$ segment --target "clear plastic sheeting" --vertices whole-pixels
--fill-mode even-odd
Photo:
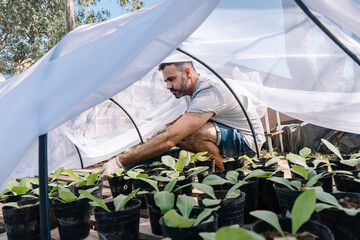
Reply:
[[[360,134],[360,67],[312,22],[292,0],[262,0],[244,1],[222,0],[213,12],[216,1],[163,1],[141,11],[103,23],[80,27],[65,37],[63,41],[30,69],[19,76],[0,85],[0,110],[10,115],[0,119],[1,147],[0,158],[8,168],[1,171],[0,183],[11,177],[37,175],[37,136],[49,131],[49,172],[61,166],[70,167],[80,167],[80,162],[74,144],[79,148],[85,166],[107,159],[141,141],[129,118],[114,103],[105,100],[112,96],[134,119],[144,139],[149,137],[166,123],[174,119],[186,109],[186,99],[177,100],[166,90],[160,75],[154,67],[179,46],[202,60],[219,73],[231,86],[237,95],[247,97],[254,102],[260,115],[269,107],[290,116],[321,127]],[[360,4],[358,0],[344,0],[340,5],[334,0],[306,1],[305,4],[336,37],[359,57],[360,16],[358,11]],[[196,68],[203,74],[209,74],[208,70],[196,63]],[[32,106],[24,105],[25,100],[31,99]],[[76,41],[70,41],[73,36]]]

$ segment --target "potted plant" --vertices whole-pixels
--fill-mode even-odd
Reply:
[[[306,239],[319,239],[330,240],[334,239],[329,229],[325,226],[315,221],[309,220],[315,208],[316,196],[314,189],[309,189],[300,194],[296,200],[291,211],[291,219],[283,218],[279,220],[277,215],[272,212],[264,210],[259,210],[249,213],[263,221],[258,223],[257,223],[252,227],[252,231],[263,235],[267,239],[279,239],[294,240],[303,237]]]
[[[243,181],[236,184],[228,190],[220,190],[214,191],[212,187],[204,183],[192,183],[192,185],[203,193],[197,197],[199,206],[202,207],[213,207],[217,206],[221,207],[215,212],[218,214],[218,227],[229,226],[234,224],[238,224],[243,227],[244,216],[245,196],[246,194],[237,189],[243,185],[247,183]],[[204,179],[204,182],[214,184],[218,181],[224,181],[215,175],[213,176],[209,176]],[[219,178],[214,180],[214,177]]]
[[[137,240],[139,236],[140,204],[141,206],[140,200],[131,198],[140,190],[138,188],[127,195],[120,194],[110,202],[106,203],[106,204],[88,192],[83,190],[79,190],[79,193],[83,196],[91,200],[90,204],[96,207],[94,212],[96,223],[96,228],[98,232],[99,239],[103,240],[114,239],[120,239]]]
[[[2,207],[2,211],[5,229],[6,229],[7,239],[12,240],[35,239],[40,239],[40,224],[39,205],[38,199],[30,199],[26,200],[22,200],[17,202],[12,202],[4,203]]]
[[[217,229],[218,220],[217,222],[217,214],[213,212],[219,208],[207,208],[203,209],[195,208],[196,202],[193,198],[186,195],[181,195],[177,197],[176,206],[179,210],[172,209],[166,212],[163,217],[160,218],[160,224],[162,232],[164,237],[169,237],[173,240],[194,239],[194,240],[201,239],[199,232],[215,232]]]
[[[26,178],[18,182],[14,179],[12,179],[9,181],[7,186],[5,190],[0,194],[0,201],[3,203],[20,201],[24,195],[30,192],[31,186],[31,182],[35,180],[32,179]]]
[[[320,222],[330,228],[336,239],[345,239],[354,240],[359,238],[360,234],[359,222],[360,222],[360,193],[333,193],[331,194],[317,190],[316,195],[318,202],[315,206],[315,210],[318,212],[319,220]]]
[[[288,180],[288,179],[273,176],[266,179],[274,182],[274,188],[278,197],[279,203],[281,210],[283,216],[286,216],[287,212],[291,210],[296,199],[303,191],[304,189],[309,188],[320,186],[321,188],[322,184],[318,180],[327,173],[323,173],[317,174],[312,170],[308,171],[302,166],[298,166],[294,165],[292,169],[305,179]]]
[[[244,159],[244,157],[248,157],[245,155],[243,157],[235,158],[230,158],[228,157],[223,159],[223,162],[225,171],[236,170],[243,167]]]
[[[131,193],[132,191],[132,184],[131,177],[127,176],[126,172],[124,168],[118,168],[112,175],[108,175],[107,178],[113,198],[115,198],[120,194],[127,195]]]
[[[201,183],[204,178],[210,173],[215,171],[215,161],[213,158],[204,156],[200,156],[194,161],[195,165],[195,167],[208,167],[208,170],[207,170],[203,172],[198,174],[198,182],[200,182]]]
[[[76,196],[65,184],[60,184],[51,190],[55,197],[52,197],[54,210],[58,223],[58,227],[60,238],[65,240],[72,239],[81,239],[85,238],[89,235],[90,229],[90,206],[87,199],[80,196]],[[91,192],[98,190],[98,185],[90,189],[86,189],[86,191]]]

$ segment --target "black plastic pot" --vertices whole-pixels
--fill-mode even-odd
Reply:
[[[351,178],[343,176],[340,177],[345,191],[347,192],[351,192],[360,193],[360,183],[355,181]],[[357,178],[359,171],[353,171],[352,170],[353,176]]]
[[[132,192],[132,183],[131,179],[124,179],[124,176],[117,176],[109,178],[108,179],[108,183],[109,181],[110,188],[113,198],[116,198],[119,194],[128,195]]]
[[[216,232],[218,227],[218,216],[215,212],[211,215],[215,217],[213,221],[200,224],[197,227],[183,228],[170,227],[164,224],[164,217],[161,217],[159,221],[164,238],[165,237],[169,237],[173,240],[182,240],[186,239],[191,240],[201,240],[204,238],[200,237],[199,233],[204,232]],[[194,208],[191,213],[190,217],[193,218],[199,214],[202,210],[203,209]]]
[[[195,161],[195,166],[198,167],[209,167],[209,169],[203,172],[198,174],[197,176],[198,178],[198,182],[200,182],[201,183],[206,176],[208,176],[209,173],[214,172],[215,168],[215,160],[213,159],[209,159],[206,161]]]
[[[5,227],[8,240],[27,240],[40,239],[40,223],[39,208],[39,204],[34,206],[25,208],[18,209],[10,207],[3,207],[2,210]],[[18,202],[19,207],[20,206],[35,202],[33,201],[26,200]]]
[[[150,193],[145,195],[146,202],[150,220],[151,229],[153,234],[158,235],[162,235],[161,228],[159,222],[160,218],[164,215],[161,213],[161,209],[155,204],[154,197],[154,193]],[[174,203],[176,203],[177,196],[179,195],[179,191],[175,192],[174,193],[175,196]],[[161,191],[164,189],[164,185],[163,187],[159,187],[160,192]],[[175,186],[174,189],[175,189],[179,186]]]
[[[193,189],[192,185],[190,185],[188,186],[183,188],[179,190],[179,195],[184,194],[188,196],[192,196],[192,189]],[[193,182],[193,176],[189,177],[186,177],[189,175],[185,175],[185,179],[180,181],[177,181],[176,185],[178,185],[179,187]]]
[[[153,187],[148,183],[142,180],[138,179],[133,179],[132,181],[133,189],[141,188],[140,189],[140,191],[148,189],[153,189]],[[147,207],[145,197],[144,195],[136,195],[135,198],[141,201],[141,209],[146,209]]]
[[[360,214],[353,216],[348,215],[342,211],[335,208],[329,208],[322,211],[318,213],[319,219],[320,222],[328,227],[332,232],[336,240],[340,240],[344,239],[349,240],[359,240],[360,236]],[[339,200],[340,198],[349,197],[355,197],[359,202],[360,198],[360,193],[331,193],[335,198]]]
[[[273,184],[273,185],[276,192],[281,210],[282,216],[284,216],[285,217],[288,212],[290,213],[294,204],[296,199],[303,191],[297,190],[292,190],[280,184],[276,183]],[[322,186],[321,182],[317,182],[314,186]],[[298,180],[302,181],[299,179],[289,179],[290,181],[293,180]],[[314,216],[317,214],[313,214],[313,218],[317,218]]]
[[[281,213],[281,211],[278,199],[275,191],[273,186],[273,182],[268,180],[265,179],[267,178],[259,178],[259,188],[258,205],[258,209],[263,210],[267,210],[271,211],[275,213]],[[282,171],[278,171],[274,176],[280,177],[284,177],[284,173]],[[271,169],[262,169],[265,171],[274,171]]]
[[[81,199],[70,203],[58,203],[54,204],[54,211],[58,221],[58,226],[60,237],[61,239],[66,240],[81,239],[85,238],[89,235],[90,229],[90,206],[87,199]]]
[[[227,161],[223,163],[225,170],[226,171],[235,170],[242,167],[244,162],[244,159],[242,158],[235,158],[235,160],[233,161]]]
[[[231,199],[223,200],[220,203],[220,208],[216,212],[218,215],[218,227],[229,226],[236,224],[243,226],[244,222],[244,211],[246,195],[243,191],[239,197],[235,199]],[[222,199],[226,196],[227,190],[217,190],[219,191],[215,191],[215,194],[218,199]],[[199,206],[205,208],[204,203],[203,205],[202,200],[206,198],[211,198],[205,194],[201,194],[198,196],[198,200]]]
[[[310,220],[303,224],[300,228],[299,227],[298,233],[305,232],[309,232],[319,237],[318,239],[325,240],[333,240],[334,238],[330,230],[326,226],[315,221]],[[254,225],[251,230],[259,234],[262,234],[266,232],[266,231],[270,231],[275,230],[271,225],[265,222],[259,222]],[[292,228],[291,219],[285,218],[280,218],[279,221],[281,227],[283,231],[289,232],[291,233]],[[347,238],[342,238],[345,239]]]
[[[128,240],[137,240],[139,237],[140,204],[142,203],[137,199],[131,199],[126,205],[125,209],[118,211],[114,211],[114,203],[110,202],[106,204],[111,212],[108,212],[99,207],[96,207],[94,213],[96,221],[96,228],[98,232],[99,238],[101,240],[125,239]]]
[[[357,166],[352,167],[344,164],[340,163],[340,158],[336,156],[329,158],[329,163],[334,164],[336,165],[331,165],[332,170],[340,170],[353,171],[357,169]],[[346,155],[345,155],[341,157],[345,160],[350,159],[350,156]]]

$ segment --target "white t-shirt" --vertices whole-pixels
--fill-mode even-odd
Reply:
[[[220,81],[211,80],[200,76],[197,82],[188,107],[188,112],[199,113],[213,112],[215,113],[211,119],[212,120],[222,124],[239,130],[243,134],[246,144],[256,153],[256,148],[249,124],[240,106],[228,88]],[[265,141],[264,130],[255,108],[250,100],[246,97],[242,96],[237,96],[241,102],[253,126],[255,133],[259,149],[260,150],[262,145]]]

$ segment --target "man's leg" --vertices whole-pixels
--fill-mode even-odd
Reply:
[[[213,123],[212,122],[208,122],[203,125],[200,129],[186,138],[182,141],[177,144],[177,146],[187,151],[194,152],[194,153],[199,152],[208,152],[207,156],[214,158],[216,167],[220,170],[224,170],[224,166],[222,162],[223,158],[217,145],[216,146],[217,136],[217,132]]]

